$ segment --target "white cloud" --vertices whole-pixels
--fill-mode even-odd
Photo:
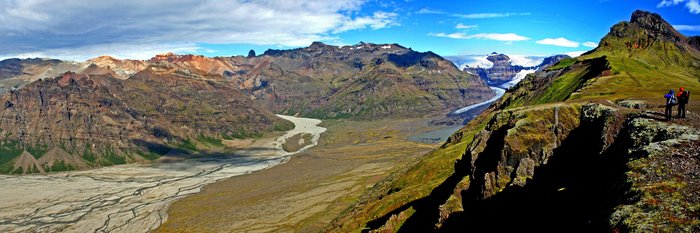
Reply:
[[[489,68],[493,67],[493,63],[491,61],[487,60],[487,56],[479,56],[477,57],[475,56],[471,62],[462,64],[461,69],[467,68],[465,67],[467,66],[472,67],[476,67]]]
[[[428,9],[426,8],[422,8],[422,9],[417,12],[417,13],[422,14],[448,14],[448,13],[441,11]]]
[[[492,40],[512,42],[513,41],[523,41],[531,39],[514,33],[485,33],[473,34],[471,35],[459,32],[460,33],[453,33],[449,34],[443,33],[430,33],[427,35],[438,37],[444,37],[456,39],[481,39]]]
[[[376,30],[392,26],[398,25],[398,23],[394,20],[399,16],[395,13],[383,12],[375,12],[373,16],[358,17],[353,20],[347,20],[338,28],[334,30],[334,33],[338,33],[353,30],[369,28]]]
[[[470,29],[478,27],[478,25],[465,25],[461,23],[459,23],[454,27],[457,29]]]
[[[573,58],[577,57],[586,52],[589,52],[587,51],[571,51],[573,52],[562,53],[569,56]]]
[[[526,67],[538,66],[537,65],[541,64],[545,57],[541,56],[520,55],[507,55],[512,59],[510,60],[512,65],[518,65]]]
[[[672,6],[678,5],[681,3],[685,2],[685,6],[691,13],[696,14],[700,14],[700,0],[662,0],[658,5],[657,3],[657,8],[667,7]]]
[[[443,33],[428,33],[428,36],[443,37],[455,39],[469,39],[465,33],[453,33],[449,34]]]
[[[55,51],[66,51],[72,49],[77,53],[83,53],[77,49],[87,48],[96,48],[103,44],[113,47],[138,45],[156,48],[163,44],[176,45],[187,43],[240,43],[279,46],[305,46],[314,41],[323,40],[330,41],[338,39],[336,34],[344,31],[367,29],[375,30],[398,25],[396,13],[377,11],[367,13],[360,11],[366,0],[340,0],[336,1],[316,0],[258,0],[254,1],[244,0],[219,1],[213,0],[180,0],[175,2],[166,0],[132,0],[110,1],[75,0],[58,3],[45,0],[6,0],[0,2],[0,48],[0,56],[11,54],[48,53]]]
[[[65,60],[82,61],[104,55],[109,55],[121,59],[137,59],[144,60],[153,57],[154,55],[166,52],[181,53],[188,53],[207,52],[207,49],[199,47],[192,43],[177,43],[173,44],[104,44],[71,48],[48,49],[36,52],[19,53],[10,55],[3,55],[4,58],[59,58]]]
[[[558,37],[560,38],[546,38],[535,42],[537,43],[547,45],[551,45],[563,47],[577,47],[581,44],[578,42],[574,42],[562,37]]]
[[[584,46],[594,48],[598,46],[598,43],[592,42],[585,42],[581,44]]]
[[[677,5],[686,0],[662,0],[657,6],[658,8],[670,6]]]
[[[683,31],[700,31],[700,25],[673,25],[673,26],[676,30]]]
[[[460,17],[462,18],[473,19],[494,18],[498,18],[514,16],[524,16],[531,15],[531,13],[477,13],[473,14],[454,14],[454,16]]]
[[[520,13],[482,13],[462,14],[452,13],[424,8],[423,8],[416,13],[423,14],[434,14],[447,15],[451,16],[456,17],[471,19],[497,18],[500,18],[514,16],[527,16],[532,14],[528,12]]]
[[[474,67],[489,68],[493,67],[493,63],[487,59],[488,55],[462,55],[464,56],[460,56],[446,57],[458,66],[460,70],[461,70],[467,67]]]
[[[700,14],[700,2],[697,0],[691,0],[686,3],[686,7],[688,8],[690,12],[696,14]]]

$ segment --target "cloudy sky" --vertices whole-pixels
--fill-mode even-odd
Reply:
[[[533,55],[545,55],[586,51],[596,46],[612,25],[620,21],[627,20],[635,9],[657,12],[686,35],[700,35],[700,0],[594,0],[572,1],[495,1],[395,0],[391,1],[365,0],[132,0],[106,1],[78,0],[51,1],[44,0],[0,0],[0,58],[17,57],[48,57],[75,60],[82,60],[101,55],[110,55],[122,58],[145,59],[164,52],[203,54],[209,56],[225,56],[246,54],[250,48],[260,53],[269,48],[292,48],[306,46],[315,40],[337,45],[354,44],[360,41],[378,43],[397,43],[421,51],[432,51],[445,56],[489,53],[495,51],[508,54]]]

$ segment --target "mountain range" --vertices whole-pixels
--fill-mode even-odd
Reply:
[[[9,59],[0,62],[0,88],[5,94],[0,97],[3,106],[0,110],[0,171],[7,173],[24,173],[69,170],[156,159],[168,153],[196,153],[222,144],[222,140],[257,136],[269,131],[289,129],[291,124],[272,113],[323,118],[342,118],[365,119],[415,117],[430,115],[443,115],[449,111],[492,98],[495,94],[481,79],[459,69],[451,62],[431,52],[417,52],[399,45],[362,43],[352,46],[332,46],[317,42],[308,47],[289,50],[269,50],[259,56],[209,57],[195,55],[159,54],[148,60],[131,60],[102,56],[82,62],[63,61],[52,59]]]

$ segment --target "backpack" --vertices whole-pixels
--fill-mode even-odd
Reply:
[[[683,99],[683,104],[687,104],[689,100],[690,91],[686,90],[685,92],[684,90]]]
[[[671,96],[668,101],[668,104],[672,105],[676,105],[678,103],[677,99],[675,95],[671,95]]]

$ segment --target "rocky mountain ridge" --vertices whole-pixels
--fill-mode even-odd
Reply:
[[[106,56],[91,59],[72,68],[76,73],[97,74],[110,74],[115,77],[125,79],[150,66],[166,63],[178,68],[178,73],[195,75],[201,77],[209,76],[214,79],[222,79],[235,85],[244,93],[266,108],[278,113],[326,118],[369,118],[397,116],[413,117],[428,114],[437,114],[489,99],[495,94],[481,81],[466,73],[459,70],[451,63],[433,52],[417,52],[396,44],[383,44],[361,43],[351,46],[334,46],[315,42],[308,47],[289,50],[269,50],[260,56],[208,57],[196,55],[159,54],[148,60],[121,60]],[[46,73],[35,73],[23,71],[21,67],[8,65],[3,73],[12,81],[0,80],[0,85],[11,88],[19,88],[39,78],[46,77]],[[27,73],[31,78],[17,76],[18,71]],[[24,64],[22,59],[15,63]]]

